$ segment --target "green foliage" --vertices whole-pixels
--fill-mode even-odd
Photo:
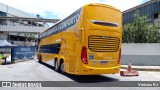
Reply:
[[[35,34],[36,35],[35,33],[25,33],[26,39],[26,41],[35,40],[36,40]]]
[[[158,24],[152,23],[148,23],[148,18],[147,20],[146,16],[140,16],[139,11],[138,11],[134,14],[134,18],[135,18],[133,22],[132,23],[123,25],[123,42],[128,43],[156,43],[160,42],[160,33],[158,28]]]

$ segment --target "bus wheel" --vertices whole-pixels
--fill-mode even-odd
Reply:
[[[61,73],[62,73],[66,72],[64,70],[64,61],[62,60],[60,60],[60,69]]]
[[[55,60],[54,67],[55,67],[55,71],[58,72],[59,70],[58,64],[58,60]]]
[[[40,63],[42,63],[42,59],[41,55],[38,55],[38,59]]]

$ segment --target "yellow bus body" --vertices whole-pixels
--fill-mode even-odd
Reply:
[[[64,70],[66,73],[78,75],[87,75],[108,74],[112,74],[119,73],[120,67],[121,44],[122,40],[122,15],[121,11],[109,5],[93,3],[94,4],[90,4],[86,5],[79,9],[80,14],[76,14],[63,20],[58,22],[53,26],[40,34],[40,38],[37,55],[42,61],[43,62],[47,63],[53,66],[56,59],[58,62],[58,66],[60,66],[61,62],[61,60],[63,60],[64,66]],[[83,50],[81,49],[85,47],[83,51],[87,53],[82,55]],[[75,21],[76,25],[72,25]],[[85,55],[87,55],[87,58],[85,58]],[[47,52],[51,52],[52,53],[47,53]],[[86,62],[86,64],[83,63]],[[57,31],[60,30],[62,31]],[[54,35],[53,33],[54,30]]]

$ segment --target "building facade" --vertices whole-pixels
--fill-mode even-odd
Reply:
[[[146,16],[147,17],[149,22],[160,22],[160,0],[151,0],[147,2],[132,8],[125,11],[123,11],[123,25],[129,23],[133,22],[134,18],[134,15],[137,10],[139,11],[141,17],[142,16]]]
[[[0,40],[2,40],[4,39],[14,44],[21,46],[34,46],[36,45],[36,41],[39,33],[45,30],[49,27],[47,23],[54,23],[58,21],[57,19],[45,19],[38,17],[32,15],[20,10],[14,8],[4,4],[0,3]]]

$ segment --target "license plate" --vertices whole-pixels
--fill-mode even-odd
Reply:
[[[104,64],[103,65],[107,63],[107,61],[101,61],[100,64]]]

